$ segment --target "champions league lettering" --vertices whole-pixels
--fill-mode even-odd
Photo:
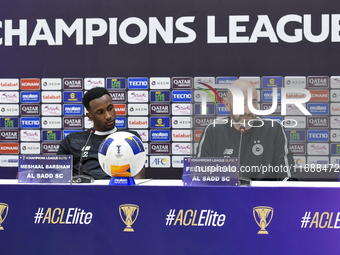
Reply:
[[[35,21],[25,19],[0,21],[0,30],[4,37],[0,37],[0,45],[9,46],[13,46],[14,37],[18,37],[19,46],[36,46],[39,41],[44,41],[51,46],[64,44],[64,36],[71,38],[75,33],[75,45],[94,45],[94,37],[99,37],[108,38],[107,43],[110,45],[117,45],[119,40],[129,44],[137,44],[142,43],[145,39],[150,44],[156,44],[159,37],[167,44],[182,44],[191,43],[195,41],[197,37],[196,31],[191,28],[196,18],[195,16],[183,16],[176,19],[172,17],[159,18],[155,17],[149,17],[147,21],[137,17],[131,17],[121,20],[116,17],[108,17],[107,19],[97,18],[76,18],[70,26],[62,19],[49,20],[49,22],[45,19],[38,19]],[[278,19],[275,24],[268,15],[257,15],[257,17],[246,15],[230,15],[227,22],[225,17],[207,16],[207,33],[206,35],[208,44],[219,43],[257,43],[259,38],[267,38],[272,43],[279,43],[280,41],[288,43],[296,43],[306,40],[312,43],[318,43],[326,41],[328,38],[333,42],[340,42],[340,14],[322,14],[320,22],[321,31],[316,36],[312,30],[312,21],[320,17],[319,16],[308,14],[299,15],[295,14],[287,14]],[[137,26],[139,29],[139,34],[135,36],[130,36],[127,32],[130,26]],[[223,24],[225,32],[220,32],[221,35],[216,36],[216,20]],[[287,34],[285,30],[286,27],[293,27],[293,33]],[[250,22],[256,21],[255,27]],[[173,36],[180,33],[184,36]]]

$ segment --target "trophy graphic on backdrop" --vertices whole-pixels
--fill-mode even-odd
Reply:
[[[131,226],[136,220],[138,216],[139,210],[139,206],[132,204],[124,204],[119,206],[119,212],[122,220],[127,226],[124,230],[124,232],[134,232],[134,230]]]
[[[264,206],[253,207],[253,215],[256,222],[261,229],[258,232],[258,234],[268,234],[268,232],[265,228],[269,225],[272,219],[273,215],[273,209],[272,207]],[[268,219],[269,217],[269,221]]]
[[[0,203],[0,230],[4,230],[4,229],[1,225],[4,221],[8,213],[8,205],[4,203]]]

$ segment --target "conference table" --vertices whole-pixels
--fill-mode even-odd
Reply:
[[[163,180],[143,179],[135,180],[136,186],[108,186],[108,180],[95,181],[91,184],[19,184],[17,180],[0,180],[0,254],[338,254],[340,249],[340,182],[253,182],[251,187],[191,186],[183,186],[182,180]]]

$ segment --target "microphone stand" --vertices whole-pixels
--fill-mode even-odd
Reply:
[[[238,156],[239,166],[239,186],[251,186],[251,184],[252,180],[250,178],[242,176],[242,172],[240,170],[241,164],[240,166],[241,150],[243,134],[245,131],[245,127],[243,126],[242,125],[239,129],[240,133],[241,131],[239,146]]]
[[[83,157],[84,151],[87,146],[91,136],[94,132],[94,129],[92,128],[88,131],[90,131],[90,133],[84,147],[83,148],[81,152],[81,154],[79,162],[79,175],[73,176],[72,181],[72,183],[92,183],[94,182],[94,178],[92,176],[88,176],[83,174]]]

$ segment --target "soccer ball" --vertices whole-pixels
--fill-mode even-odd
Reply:
[[[138,137],[131,133],[127,132],[116,132],[105,138],[105,140],[101,144],[98,151],[98,157],[99,163],[102,168],[104,172],[113,177],[127,177],[136,176],[143,167],[145,163],[146,154],[143,143]]]

